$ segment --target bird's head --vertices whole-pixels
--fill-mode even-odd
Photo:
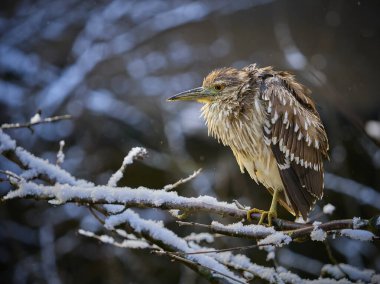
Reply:
[[[202,103],[209,103],[219,99],[222,99],[230,96],[236,93],[240,89],[243,84],[247,82],[248,76],[247,72],[233,68],[221,68],[213,71],[205,77],[202,86],[186,91],[180,93],[167,99],[170,101],[196,101]]]

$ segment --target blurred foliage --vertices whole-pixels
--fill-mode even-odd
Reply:
[[[134,146],[147,147],[149,158],[128,168],[121,185],[159,188],[202,167],[204,171],[196,180],[180,189],[184,195],[193,196],[204,194],[215,196],[222,200],[238,199],[242,204],[266,208],[271,201],[268,193],[240,172],[230,151],[207,136],[207,131],[199,115],[199,105],[166,103],[166,98],[178,92],[200,85],[203,78],[211,69],[224,66],[242,67],[254,62],[262,66],[269,65],[295,73],[298,79],[312,90],[328,132],[331,146],[331,161],[325,165],[329,171],[380,190],[380,151],[377,145],[364,134],[362,124],[369,120],[380,120],[380,97],[378,93],[380,22],[377,1],[152,1],[132,1],[27,0],[23,1],[2,1],[0,5],[0,122],[25,122],[40,109],[43,116],[71,113],[75,119],[57,124],[36,126],[34,134],[27,130],[11,130],[7,131],[23,146],[39,156],[55,161],[61,139],[66,141],[64,168],[75,175],[100,183],[106,183],[111,174],[119,167],[125,154]],[[93,230],[102,229],[86,209],[69,205],[54,207],[37,202],[12,201],[0,205],[0,279],[4,283],[200,283],[201,279],[187,269],[164,258],[139,251],[119,250],[76,235],[79,227]],[[337,260],[380,270],[379,246],[347,240],[332,243]],[[318,205],[332,203],[338,208],[333,218],[369,217],[376,214],[375,208],[360,204],[354,199],[326,189],[325,197]],[[302,275],[311,275],[318,270],[318,262],[329,262],[321,243],[291,244],[293,251],[317,260],[315,266],[308,270],[296,267]],[[162,219],[176,227],[173,218],[157,210],[141,210],[144,217]],[[279,264],[291,268],[297,256],[280,252]],[[223,238],[219,240],[221,248],[248,243],[241,240]],[[248,255],[260,263],[265,263],[265,252],[249,250]],[[202,215],[190,217],[196,221],[207,222],[216,217]],[[0,157],[0,168],[12,169],[12,165]],[[179,235],[189,234],[192,228],[176,228]],[[0,182],[0,193],[10,189]],[[281,215],[291,218],[282,210]]]

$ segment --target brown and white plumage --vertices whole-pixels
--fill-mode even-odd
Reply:
[[[326,133],[317,111],[313,102],[308,95],[311,92],[303,86],[295,82],[294,77],[288,73],[284,72],[273,72],[270,68],[262,69],[260,95],[266,103],[266,120],[264,124],[264,142],[271,147],[274,156],[278,164],[280,175],[283,182],[288,203],[291,207],[296,215],[301,214],[305,220],[308,213],[316,200],[322,198],[323,194],[323,159],[327,158],[328,144]]]
[[[295,81],[293,76],[286,72],[276,72],[270,67],[258,68],[253,64],[239,70],[232,68],[224,68],[213,71],[205,79],[202,87],[179,94],[170,100],[196,100],[203,103],[202,114],[205,119],[210,135],[214,137],[231,148],[242,171],[246,170],[257,183],[262,183],[272,194],[279,191],[279,202],[294,215],[300,215],[305,219],[317,199],[321,198],[323,194],[323,160],[327,158],[328,142],[324,128],[314,104],[309,96],[310,92],[307,88]]]

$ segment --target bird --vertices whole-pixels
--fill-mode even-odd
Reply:
[[[269,210],[263,210],[254,208],[247,211],[247,219],[251,221],[251,213],[259,213],[260,218],[258,224],[272,225],[272,219],[277,218],[277,207],[278,203],[296,217],[301,217],[306,221],[309,213],[314,206],[316,201],[323,197],[324,181],[324,160],[328,159],[329,144],[326,132],[315,104],[311,97],[311,91],[303,85],[297,82],[294,75],[286,71],[275,71],[272,66],[260,68],[254,63],[240,69],[229,67],[214,70],[204,78],[202,86],[179,93],[167,99],[169,101],[195,101],[203,104],[201,112],[208,129],[208,135],[215,138],[224,145],[230,147],[243,174],[245,170],[255,182],[264,186],[272,196],[272,200]]]

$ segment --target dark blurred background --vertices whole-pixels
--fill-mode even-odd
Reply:
[[[0,4],[0,123],[28,121],[40,109],[43,117],[71,113],[73,120],[35,127],[34,134],[26,129],[7,131],[19,144],[37,155],[55,162],[60,140],[65,140],[66,159],[62,166],[75,176],[103,184],[119,166],[131,147],[142,146],[148,149],[150,157],[129,167],[120,185],[159,188],[191,173],[198,168],[203,168],[202,175],[178,190],[185,196],[211,195],[226,201],[237,199],[241,204],[263,208],[268,207],[271,199],[266,191],[240,172],[231,152],[209,136],[200,115],[198,104],[168,103],[166,98],[180,91],[199,86],[204,76],[212,69],[225,66],[241,67],[253,63],[293,72],[299,80],[311,89],[328,132],[331,161],[326,163],[327,174],[325,197],[310,216],[318,216],[324,204],[331,203],[337,207],[332,218],[370,217],[380,213],[380,163],[380,126],[379,66],[380,62],[380,9],[377,1],[114,1],[47,0],[29,1],[2,0]],[[0,204],[0,283],[205,283],[195,273],[163,257],[155,256],[146,251],[123,250],[77,235],[78,228],[102,232],[101,227],[86,208],[68,205],[54,207],[43,202],[19,200]],[[293,244],[277,253],[277,263],[308,278],[316,277],[323,263],[329,262],[323,243],[308,242],[304,244]],[[379,246],[344,239],[330,241],[334,254],[339,262],[380,270]],[[139,210],[145,218],[162,219],[181,236],[191,233],[193,228],[178,228],[173,217],[159,210]],[[228,238],[218,238],[216,246],[222,248],[246,244],[250,242]],[[266,252],[251,249],[247,254],[254,262],[271,267],[265,260]],[[210,222],[218,217],[202,214],[190,217],[193,221]],[[0,169],[18,170],[0,157]],[[1,195],[10,189],[6,184],[0,183]],[[282,218],[293,218],[284,211],[280,211]]]

